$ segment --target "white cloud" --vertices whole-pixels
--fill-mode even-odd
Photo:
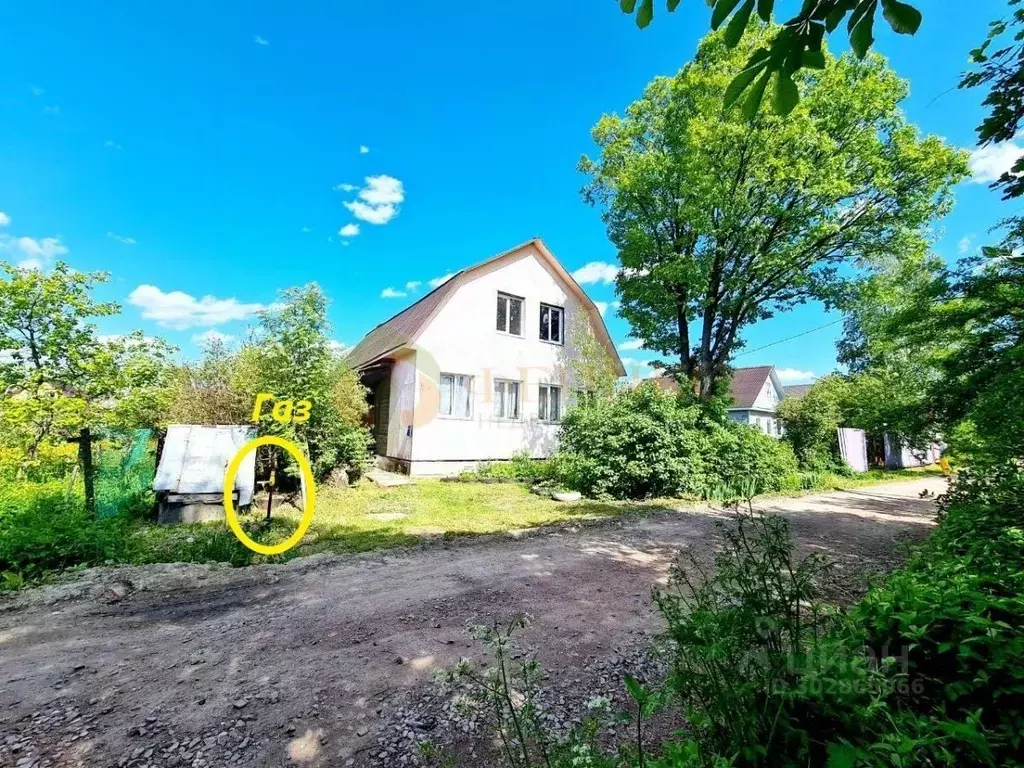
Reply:
[[[19,251],[27,257],[17,263],[18,268],[38,270],[46,267],[57,258],[67,254],[70,250],[56,237],[47,237],[38,240],[27,236],[15,238],[4,235],[0,242],[0,247],[8,250]]]
[[[119,150],[123,147],[117,142],[111,139],[109,139],[104,142],[104,147],[112,149],[116,149]]]
[[[331,350],[339,356],[346,356],[353,348],[353,347],[342,342],[331,340],[328,344]]]
[[[108,231],[107,236],[108,238],[120,243],[127,245],[136,245],[136,240],[130,237],[118,235],[112,232]]]
[[[972,249],[974,237],[973,235],[967,235],[960,239],[958,243],[958,252],[963,255],[968,254]]]
[[[347,183],[340,183],[331,188],[335,191],[353,192],[357,190],[358,186],[353,184]]]
[[[358,235],[360,231],[360,229],[358,225],[354,223],[349,223],[338,230],[338,235],[345,237],[354,237]]]
[[[368,154],[370,151],[369,147],[365,145],[360,145],[359,150],[360,154]]]
[[[599,283],[609,284],[614,282],[619,272],[618,266],[613,265],[602,262],[590,262],[583,267],[573,272],[572,276],[580,285]]]
[[[598,310],[600,315],[604,316],[609,306],[608,302],[599,301],[595,301],[594,303]]]
[[[43,95],[45,91],[42,87],[36,85],[32,85],[30,89],[33,96],[39,96]]]
[[[366,185],[359,192],[357,200],[344,202],[345,206],[356,218],[379,226],[387,223],[398,214],[399,210],[397,206],[404,201],[404,189],[401,181],[393,177],[384,174],[365,178]]]
[[[4,227],[8,226],[11,222],[11,217],[4,212],[0,211],[0,227]]]
[[[181,291],[164,292],[156,286],[145,284],[139,286],[130,293],[127,301],[141,309],[143,318],[154,320],[159,325],[180,330],[192,327],[211,326],[247,318],[266,307],[258,303],[243,303],[234,298],[221,299],[211,296],[205,296],[199,299]]]
[[[776,373],[781,382],[785,384],[802,383],[806,383],[818,378],[816,374],[810,371],[805,371],[792,368],[777,368]]]
[[[433,278],[428,281],[428,285],[432,288],[436,288],[445,283],[449,280],[455,276],[455,273],[448,273],[438,277]]]
[[[643,339],[632,339],[618,345],[618,349],[626,351],[629,350],[637,350],[642,349],[645,342]]]
[[[311,229],[307,226],[303,226],[301,229],[302,234],[303,233],[310,233]]]
[[[191,337],[192,342],[198,346],[206,346],[216,342],[226,345],[235,340],[235,336],[223,333],[214,329],[210,329],[204,332],[196,334]]]
[[[406,296],[406,293],[403,291],[397,290],[391,287],[387,287],[381,292],[380,297],[383,298],[402,298]]]
[[[1013,140],[1005,142],[996,143],[981,147],[972,152],[969,161],[969,169],[975,183],[990,183],[999,179],[1003,173],[1010,171],[1017,159],[1024,155],[1024,148],[1019,147]]]
[[[50,115],[60,115],[60,107],[57,105],[49,105],[43,107],[43,114]]]
[[[264,46],[269,46],[269,41],[258,34],[254,36],[254,41],[257,45]]]
[[[417,291],[421,284],[421,281],[408,281],[405,286],[406,290],[411,291]]]

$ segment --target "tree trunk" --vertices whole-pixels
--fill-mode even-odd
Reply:
[[[82,467],[85,492],[85,503],[87,512],[92,516],[96,517],[96,508],[93,467],[91,433],[89,428],[83,428],[78,439],[80,463]]]

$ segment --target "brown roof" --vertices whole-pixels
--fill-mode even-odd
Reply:
[[[735,369],[730,385],[732,397],[734,401],[733,408],[749,408],[753,406],[772,370],[773,366],[758,366],[752,367]]]
[[[348,363],[357,370],[413,343],[422,331],[455,291],[459,287],[473,279],[478,271],[493,265],[498,260],[513,256],[518,252],[532,246],[549,264],[581,301],[590,314],[596,336],[606,347],[621,377],[626,375],[616,348],[609,335],[599,310],[579,285],[550,252],[540,238],[534,238],[462,271],[407,308],[373,329],[347,356]]]
[[[784,393],[786,397],[800,398],[807,394],[813,385],[814,384],[800,384],[798,385],[789,385],[783,387]]]

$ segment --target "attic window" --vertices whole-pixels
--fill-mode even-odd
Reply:
[[[522,336],[522,324],[523,302],[522,298],[503,293],[498,293],[496,312],[496,328],[498,332],[516,336]]]
[[[540,304],[540,339],[551,343],[564,344],[564,308],[546,304]]]

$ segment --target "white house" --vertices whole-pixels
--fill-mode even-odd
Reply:
[[[776,416],[776,407],[784,397],[802,394],[807,385],[791,388],[783,387],[773,366],[758,366],[735,369],[730,384],[730,391],[733,402],[727,409],[729,417],[738,422],[750,425],[773,437],[780,437],[785,433],[780,421]],[[654,380],[662,388],[671,391],[678,391],[678,384],[673,377],[659,377]]]
[[[626,375],[598,308],[538,237],[460,272],[409,307],[372,330],[347,357],[371,392],[372,424],[377,453],[387,465],[413,475],[457,474],[484,461],[508,459],[520,451],[542,459],[556,450],[559,422],[578,394],[569,363],[578,354],[571,330],[577,314],[585,315],[596,338],[605,346],[620,375]]]

